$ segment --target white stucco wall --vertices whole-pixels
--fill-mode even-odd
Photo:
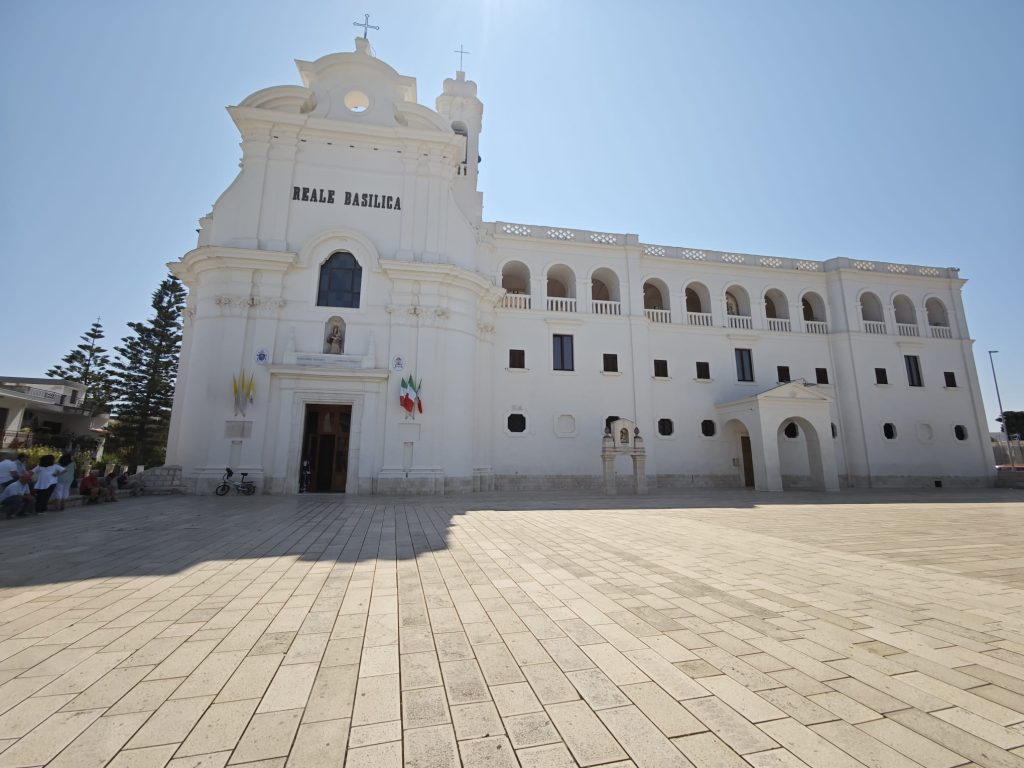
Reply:
[[[263,89],[229,110],[244,140],[241,173],[202,220],[198,247],[170,266],[190,289],[168,456],[194,491],[208,488],[228,466],[251,473],[268,492],[294,492],[298,486],[304,408],[312,403],[352,405],[347,492],[438,492],[496,488],[601,486],[601,435],[608,415],[634,420],[644,436],[652,485],[742,485],[738,425],[744,424],[755,443],[758,487],[810,484],[820,462],[826,487],[990,482],[992,464],[956,270],[835,259],[819,262],[642,244],[636,235],[482,221],[476,162],[483,107],[464,75],[445,81],[434,111],[416,103],[416,81],[398,74],[360,45],[359,50],[298,64],[304,84]],[[359,308],[316,307],[320,266],[337,251],[351,252],[363,270]],[[501,273],[511,261],[527,266],[530,308],[505,297]],[[410,372],[423,381],[424,412],[410,420],[398,405],[399,381]],[[547,274],[553,269],[567,278],[575,311],[556,311],[546,306]],[[796,386],[776,390],[778,365],[789,365],[791,378],[815,382],[815,368],[826,368],[829,380],[805,399]],[[685,289],[695,282],[707,291],[710,325],[693,325],[685,307]],[[552,334],[573,335],[575,371],[552,370]],[[788,417],[815,426],[822,445],[808,456],[808,440],[777,437]],[[254,375],[255,393],[244,414],[236,413],[230,378],[242,371]],[[335,315],[345,322],[345,355],[324,354],[325,323]],[[879,296],[885,325],[867,329],[860,314],[865,290]],[[724,293],[730,289],[745,294],[750,320],[730,325]],[[819,296],[827,327],[804,324],[800,299],[810,291]],[[593,274],[605,276],[620,304],[595,307],[590,300]],[[666,315],[644,313],[644,285],[650,280],[664,289]],[[752,350],[756,381],[737,382],[734,349]],[[904,294],[916,309],[916,328],[899,325],[892,309],[895,296]],[[924,307],[929,298],[941,299],[948,315],[948,330],[931,329]],[[400,208],[344,205],[346,192],[400,200]],[[908,387],[902,356],[919,355],[925,387]],[[294,188],[333,191],[333,203],[295,199]],[[352,113],[344,102],[355,90],[366,95],[370,108]],[[506,418],[514,412],[526,416],[526,432],[509,433]],[[526,370],[509,370],[509,349],[525,350]],[[766,293],[790,324],[772,323],[766,315]],[[619,373],[602,372],[604,353],[618,354]],[[710,363],[711,381],[696,380],[695,362]],[[653,360],[667,360],[669,377],[654,378]],[[888,369],[889,386],[875,385],[875,367]],[[658,419],[672,419],[673,435],[658,435]],[[895,441],[881,436],[886,421],[898,427]],[[708,418],[718,431],[706,438],[699,427]],[[943,372],[955,373],[957,388],[944,387]],[[953,438],[956,424],[966,426],[967,440]],[[391,369],[396,355],[404,358],[405,371]],[[747,400],[757,419],[741,417]],[[259,349],[270,353],[264,364],[255,362]]]

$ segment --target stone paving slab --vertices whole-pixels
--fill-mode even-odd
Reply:
[[[324,496],[228,498],[190,497],[147,498],[0,522],[0,768],[78,767],[316,766],[607,766],[966,768],[1024,768],[1024,494],[1014,490],[960,491],[823,494],[659,491],[647,497],[584,497],[570,494],[403,498]]]

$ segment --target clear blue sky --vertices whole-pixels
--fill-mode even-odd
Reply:
[[[503,0],[422,2],[309,0],[299,3],[240,0],[153,2],[0,0],[0,232],[4,232],[3,351],[0,374],[38,377],[70,349],[95,317],[101,315],[111,347],[126,333],[125,322],[144,319],[166,264],[194,247],[196,223],[238,171],[238,136],[224,108],[263,87],[301,82],[292,62],[351,48],[364,11],[381,30],[370,35],[378,56],[418,82],[420,102],[432,107],[442,81],[456,69],[460,42],[470,53],[464,66],[485,104],[481,178],[486,218],[635,233],[645,242],[817,259],[839,256],[960,267],[978,367],[989,416],[998,412],[986,350],[995,349],[1004,407],[1024,411],[1024,356],[1021,352],[1024,223],[1024,3],[1019,1],[867,0],[719,0],[646,2]]]

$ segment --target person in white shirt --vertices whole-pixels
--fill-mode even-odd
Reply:
[[[70,453],[64,453],[58,461],[58,465],[63,469],[57,478],[57,482],[54,487],[53,498],[57,503],[57,511],[63,511],[65,508],[65,503],[70,494],[71,485],[74,480],[76,472],[76,464]]]
[[[0,487],[6,487],[17,480],[19,475],[18,468],[18,462],[9,456],[0,461]]]
[[[34,481],[33,490],[36,500],[35,514],[40,514],[46,512],[50,497],[58,481],[57,477],[63,472],[63,467],[54,464],[54,455],[46,455],[41,458],[38,465],[33,469],[32,476]]]
[[[0,506],[8,519],[16,515],[24,517],[32,502],[31,489],[29,484],[31,476],[26,473],[6,486],[0,493]]]

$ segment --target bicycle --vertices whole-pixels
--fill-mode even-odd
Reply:
[[[234,474],[230,468],[227,468],[222,478],[222,482],[215,490],[216,495],[221,496],[227,495],[233,487],[238,494],[249,496],[253,495],[256,491],[256,485],[251,481],[246,480],[247,472],[241,472],[241,481],[232,481],[231,479]]]

